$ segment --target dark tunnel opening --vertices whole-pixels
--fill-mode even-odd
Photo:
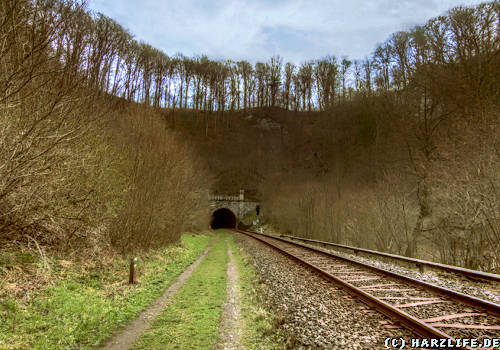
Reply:
[[[217,210],[212,214],[211,223],[210,225],[212,229],[225,228],[235,228],[236,226],[236,217],[232,211],[228,209],[224,208],[222,208]]]

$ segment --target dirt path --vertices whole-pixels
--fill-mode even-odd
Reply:
[[[120,350],[129,349],[144,331],[149,328],[150,324],[165,308],[170,301],[172,296],[177,292],[186,280],[190,277],[192,273],[204,258],[210,249],[210,244],[197,260],[186,269],[169,288],[165,291],[163,295],[158,298],[143,312],[134,320],[127,325],[118,333],[113,335],[111,339],[103,347],[97,348],[100,350]]]
[[[241,349],[240,336],[241,329],[240,318],[240,300],[238,288],[238,273],[231,250],[228,244],[227,249],[229,260],[227,268],[228,281],[227,288],[227,295],[222,316],[222,320],[219,332],[219,341],[214,349],[218,350],[234,350]]]

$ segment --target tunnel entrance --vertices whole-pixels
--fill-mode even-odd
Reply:
[[[235,228],[236,226],[236,217],[234,213],[230,210],[226,208],[222,208],[217,210],[212,214],[211,223],[210,225],[212,229],[225,228]]]

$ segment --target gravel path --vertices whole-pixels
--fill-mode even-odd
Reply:
[[[385,316],[367,307],[342,289],[327,281],[316,273],[269,247],[246,236],[239,234],[235,234],[236,242],[245,249],[252,258],[256,269],[260,275],[266,295],[267,304],[274,309],[276,330],[281,329],[287,337],[287,348],[292,349],[377,349],[384,348],[384,340],[388,337],[402,337],[407,338],[416,337],[413,333],[394,324]]]
[[[127,325],[118,333],[112,336],[112,337],[104,346],[98,349],[107,350],[120,350],[129,349],[145,330],[148,329],[151,323],[165,308],[184,283],[203,260],[210,249],[210,244],[196,261],[188,267],[166,291],[149,306],[147,310],[143,312],[134,320]]]
[[[230,247],[227,244],[227,252],[229,259],[227,269],[227,274],[228,278],[227,285],[227,297],[222,315],[222,320],[219,333],[219,341],[215,348],[217,350],[234,350],[241,349],[240,336],[241,331],[240,314],[240,298],[238,290],[238,273]]]

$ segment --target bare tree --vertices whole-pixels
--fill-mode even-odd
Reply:
[[[271,99],[270,104],[273,108],[275,105],[276,97],[280,88],[281,82],[281,77],[282,59],[279,55],[271,58],[269,66],[270,67],[269,74],[269,79],[268,83],[270,91]]]
[[[285,95],[284,101],[285,107],[288,111],[290,107],[291,98],[290,100],[291,88],[292,81],[294,74],[295,70],[295,66],[293,63],[287,62],[284,69],[285,73],[284,92],[284,97]]]
[[[340,67],[341,67],[340,71],[342,84],[342,97],[344,101],[346,100],[346,96],[347,78],[349,71],[350,66],[351,68],[352,62],[345,57],[343,57],[341,63]]]
[[[250,90],[250,83],[251,77],[253,73],[253,69],[250,63],[246,61],[239,61],[237,63],[243,82],[243,108],[246,110],[249,106],[250,108],[250,98],[251,94]]]
[[[311,102],[313,83],[313,62],[304,62],[300,67],[298,73],[298,81],[300,84],[300,91],[302,95],[303,105],[303,110],[306,110],[306,96],[307,98],[307,111],[311,111],[312,107]]]

